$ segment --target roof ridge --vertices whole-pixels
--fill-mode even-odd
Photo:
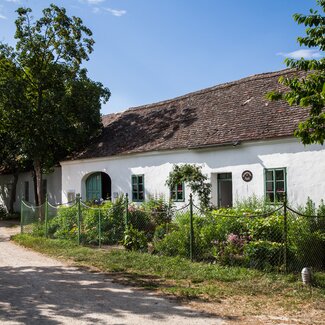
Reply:
[[[264,79],[278,75],[282,75],[295,70],[290,68],[281,70],[268,72],[256,74],[250,76],[244,77],[240,79],[219,84],[199,90],[195,91],[169,99],[164,100],[148,104],[140,105],[142,106],[131,107],[121,112],[107,114],[102,117],[106,116],[122,114],[132,112],[139,110],[149,109],[153,107],[158,107],[164,105],[183,99],[198,95],[203,94],[214,91],[218,89],[222,89],[254,80],[259,80]]]

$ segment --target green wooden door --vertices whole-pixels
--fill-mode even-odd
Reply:
[[[86,181],[86,199],[89,200],[93,200],[102,198],[102,180],[101,173],[99,172],[97,173],[95,173],[89,176]]]

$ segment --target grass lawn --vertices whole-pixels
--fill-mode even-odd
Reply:
[[[315,283],[317,287],[310,288],[302,286],[299,275],[283,275],[272,273],[268,273],[236,267],[229,267],[199,263],[192,263],[188,260],[119,250],[96,249],[78,246],[70,242],[66,241],[32,237],[27,235],[17,235],[12,239],[19,244],[50,256],[72,261],[79,266],[94,267],[101,271],[108,272],[115,281],[147,289],[152,289],[171,296],[186,300],[191,305],[197,308],[210,311],[222,316],[236,319],[235,324],[273,324],[271,320],[281,318],[281,324],[291,324],[293,320],[295,324],[323,324],[325,312],[325,273],[315,275]]]

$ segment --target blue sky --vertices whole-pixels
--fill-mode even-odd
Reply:
[[[14,45],[13,35],[15,30],[14,21],[16,17],[15,10],[20,6],[32,7],[35,18],[39,17],[42,9],[53,3],[66,8],[69,15],[79,16],[92,31],[96,44],[89,60],[85,65],[92,79],[101,82],[112,91],[110,102],[101,108],[103,114],[121,111],[128,108],[172,98],[191,92],[258,73],[280,70],[286,67],[283,62],[285,56],[292,55],[308,57],[312,55],[317,57],[319,53],[301,49],[296,41],[297,36],[304,35],[304,27],[297,25],[291,16],[295,13],[308,13],[310,8],[316,8],[316,0],[157,0],[24,0],[0,0],[0,41]]]

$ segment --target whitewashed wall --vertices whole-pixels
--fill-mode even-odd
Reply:
[[[47,189],[49,202],[54,203],[62,203],[61,195],[62,191],[61,179],[62,181],[61,171],[61,167],[56,167],[53,173],[43,175],[43,179],[47,179]],[[31,203],[35,203],[34,188],[32,176],[32,172],[24,172],[19,174],[16,192],[16,199],[14,205],[15,211],[20,211],[20,202],[24,195],[24,187],[25,181],[29,181],[29,200]],[[10,185],[13,181],[13,175],[0,175],[0,204],[8,208],[10,197],[11,185]]]
[[[217,182],[216,177],[217,173],[232,172],[233,198],[233,203],[253,195],[264,197],[264,168],[287,168],[287,184],[288,200],[295,205],[305,204],[308,196],[318,204],[321,199],[325,197],[325,148],[319,145],[303,146],[295,138],[240,144],[236,146],[191,150],[183,150],[167,152],[158,152],[74,161],[62,162],[62,200],[67,202],[67,192],[81,193],[84,199],[86,194],[85,180],[91,173],[101,171],[107,173],[112,179],[112,192],[128,193],[131,198],[131,174],[145,174],[145,195],[162,195],[169,198],[169,190],[165,184],[166,179],[174,164],[187,163],[196,163],[201,165],[203,171],[212,182],[212,203],[217,204]],[[254,174],[251,182],[244,182],[241,177],[243,171],[248,169]],[[190,191],[186,189],[186,202]]]

